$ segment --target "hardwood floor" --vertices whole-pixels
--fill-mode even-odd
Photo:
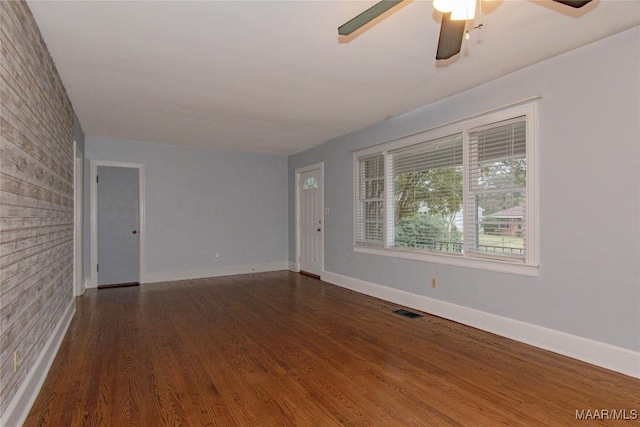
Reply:
[[[433,316],[411,319],[391,313],[400,307],[301,275],[285,271],[90,291],[78,300],[77,312],[25,426],[347,426],[524,425],[609,425],[612,421],[576,421],[576,410],[624,410],[629,419],[640,407],[640,380],[635,379]],[[620,425],[638,425],[637,419]]]

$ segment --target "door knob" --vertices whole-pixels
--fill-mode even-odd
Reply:
[[[320,232],[321,230],[321,228],[318,228],[317,231]]]
[[[137,234],[138,233],[137,230],[133,230],[132,233],[133,234]]]

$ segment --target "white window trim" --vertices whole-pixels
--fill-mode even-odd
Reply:
[[[538,124],[537,101],[540,97],[534,97],[480,114],[378,144],[353,152],[353,178],[354,185],[353,194],[354,210],[353,223],[354,227],[353,244],[354,252],[463,267],[534,277],[539,276],[539,223],[538,200],[539,187],[538,170],[539,166],[538,155]],[[387,238],[383,247],[372,247],[356,243],[355,231],[357,226],[356,211],[358,184],[358,159],[372,154],[383,154],[386,161],[388,151],[420,143],[463,131],[464,148],[465,184],[462,189],[466,192],[466,175],[468,167],[468,133],[471,129],[525,115],[527,126],[526,126],[527,177],[526,198],[527,228],[526,232],[527,246],[527,259],[523,262],[473,254],[458,255],[387,247]],[[387,186],[385,186],[385,211],[388,215],[390,209],[387,203],[389,196]],[[385,230],[385,236],[389,235],[389,230]],[[389,163],[385,161],[385,169]]]

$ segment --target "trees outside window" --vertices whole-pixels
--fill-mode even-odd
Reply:
[[[439,130],[436,138],[428,138],[430,132],[425,132],[422,142],[418,133],[405,139],[382,144],[376,149],[366,150],[366,154],[356,157],[356,247],[363,245],[377,247],[390,251],[407,251],[460,256],[467,258],[479,257],[534,264],[537,260],[535,230],[531,217],[535,182],[529,174],[534,158],[528,151],[529,145],[534,146],[530,129],[535,109],[522,107],[523,114],[509,117],[507,112],[495,113],[496,121],[489,117],[460,122]],[[447,128],[454,131],[445,134]]]

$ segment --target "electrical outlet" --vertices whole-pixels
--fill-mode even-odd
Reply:
[[[437,279],[435,278],[431,278],[431,287],[433,288],[437,288]]]
[[[19,365],[18,356],[18,351],[15,351],[14,354],[14,361],[13,372],[15,373],[18,369]]]

